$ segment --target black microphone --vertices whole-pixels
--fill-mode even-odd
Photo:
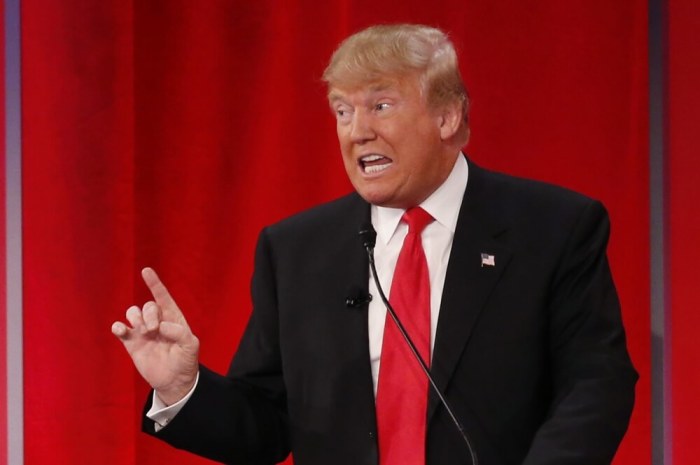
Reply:
[[[472,465],[478,465],[477,455],[465,430],[454,413],[448,402],[437,386],[432,376],[426,363],[421,356],[397,315],[385,295],[379,281],[374,258],[374,249],[376,242],[376,232],[371,224],[367,223],[362,225],[358,233],[361,238],[368,257],[373,278],[382,301],[385,305],[389,314],[421,367],[434,391],[443,405],[466,445],[472,461]]]
[[[346,306],[350,308],[359,308],[371,302],[374,297],[358,286],[352,286],[348,292],[345,302]]]
[[[363,243],[363,247],[369,252],[372,262],[374,258],[373,252],[376,242],[376,238],[377,234],[371,223],[364,223],[361,227],[358,234],[361,238]]]

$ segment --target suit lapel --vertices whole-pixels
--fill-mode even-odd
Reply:
[[[431,372],[440,391],[444,393],[457,366],[463,352],[467,348],[469,340],[490,295],[511,258],[511,252],[499,239],[507,230],[507,226],[503,224],[489,208],[489,200],[488,183],[484,182],[485,172],[470,162],[469,180],[459,215],[446,275],[434,349],[432,360]],[[437,396],[431,390],[428,409],[429,420],[439,404]]]

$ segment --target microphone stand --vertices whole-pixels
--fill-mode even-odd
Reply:
[[[471,459],[472,465],[478,465],[478,461],[476,453],[466,432],[454,413],[447,400],[437,386],[432,376],[426,363],[423,359],[385,295],[379,281],[375,263],[374,252],[374,247],[376,243],[376,232],[371,225],[364,225],[358,233],[363,242],[363,246],[367,253],[373,278],[380,296],[394,322],[426,376],[433,390],[437,395],[459,433],[466,445]]]

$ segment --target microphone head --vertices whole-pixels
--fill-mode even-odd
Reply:
[[[372,301],[373,296],[361,287],[356,285],[352,286],[348,289],[347,296],[345,302],[346,306],[350,308],[360,308]]]
[[[376,232],[371,223],[364,223],[360,228],[358,234],[362,240],[363,246],[367,249],[373,249],[376,243]]]

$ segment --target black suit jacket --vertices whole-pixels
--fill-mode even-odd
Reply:
[[[469,181],[459,216],[444,287],[431,371],[465,427],[483,465],[609,464],[629,422],[637,376],[627,354],[618,301],[605,253],[609,231],[608,216],[600,203],[565,189],[490,172],[470,163]],[[349,309],[345,301],[352,289],[368,289],[368,262],[357,233],[369,219],[369,206],[356,193],[295,216],[265,229],[259,238],[252,289],[254,311],[226,378],[203,368],[196,392],[176,418],[156,435],[178,447],[224,462],[267,465],[283,459],[292,449],[296,465],[378,465],[374,401],[368,350],[367,308]],[[428,406],[427,465],[470,464],[467,448],[432,392]],[[495,256],[495,266],[482,266],[481,253]],[[145,419],[144,430],[153,433],[153,423]]]

